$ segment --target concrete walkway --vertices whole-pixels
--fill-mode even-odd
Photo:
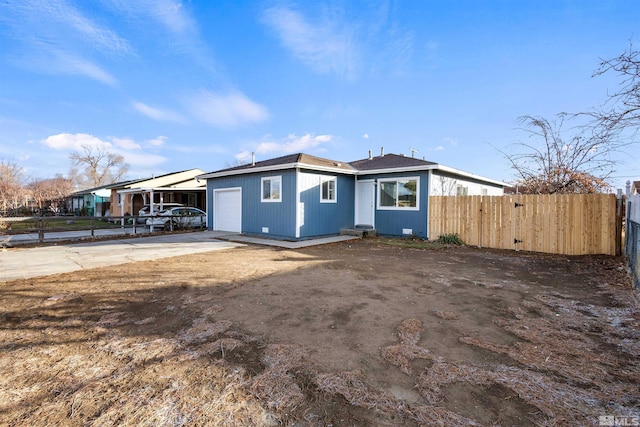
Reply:
[[[246,246],[240,243],[225,241],[218,239],[230,234],[210,231],[181,233],[102,241],[31,248],[23,248],[1,249],[0,254],[0,281],[5,281],[28,278],[122,264],[133,262],[151,260],[190,254]]]
[[[63,241],[79,241],[91,239],[91,230],[75,230],[71,231],[44,232],[44,243],[58,242]],[[94,229],[94,237],[98,238],[113,237],[124,237],[145,234],[150,234],[150,229],[143,226],[139,226],[134,229],[133,227],[120,228],[98,229]],[[39,236],[37,232],[35,233],[30,233],[7,235],[0,235],[0,246],[11,247],[28,244],[39,244]]]
[[[168,234],[92,242],[30,248],[18,247],[0,250],[0,282],[36,277],[128,263],[133,262],[150,260],[239,247],[249,244],[257,244],[292,249],[351,240],[360,238],[352,236],[337,236],[293,242],[242,236],[234,233],[208,231]]]
[[[285,241],[279,240],[245,236],[241,235],[229,235],[222,238],[225,240],[241,243],[263,245],[291,249],[296,249],[319,245],[360,239],[362,237],[343,235],[297,241]]]

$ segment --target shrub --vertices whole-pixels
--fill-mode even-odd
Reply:
[[[444,234],[439,236],[438,238],[438,242],[443,244],[458,245],[464,245],[464,242],[462,241],[457,233],[452,233],[454,234]]]

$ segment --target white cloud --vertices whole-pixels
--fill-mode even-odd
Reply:
[[[263,14],[263,21],[276,32],[284,45],[288,49],[303,63],[320,73],[327,73],[331,72],[343,77],[350,79],[355,77],[358,54],[357,44],[355,40],[354,31],[346,23],[334,18],[326,18],[314,23],[310,22],[300,13],[286,7],[275,7],[266,10]]]
[[[268,155],[280,155],[296,153],[308,151],[321,145],[332,141],[333,135],[320,135],[306,134],[299,137],[294,134],[291,134],[281,140],[277,141],[268,140],[258,143],[254,150],[245,150],[237,154],[235,158],[240,161],[248,161],[251,157],[251,151],[257,154]]]
[[[79,74],[110,86],[116,86],[117,80],[110,74],[97,65],[89,61],[82,58],[64,55],[63,61],[60,65],[61,70],[65,70],[70,74]]]
[[[96,23],[67,1],[59,0],[36,1],[30,0],[10,2],[5,6],[3,13],[6,21],[12,28],[13,37],[29,45],[40,44],[46,39],[46,47],[54,46],[60,48],[74,50],[81,44],[94,50],[128,54],[133,50],[128,42],[110,29]]]
[[[119,83],[115,77],[93,62],[76,55],[60,50],[50,50],[42,53],[28,54],[23,58],[13,61],[18,65],[35,72],[49,74],[80,75],[110,86],[115,86]]]
[[[197,64],[212,73],[217,73],[216,66],[213,56],[200,34],[198,22],[189,7],[189,3],[178,0],[110,0],[108,6],[115,10],[121,19],[128,21],[131,27],[148,35],[152,34],[163,50],[174,53],[187,56]]]
[[[183,5],[180,1],[166,0],[152,0],[147,3],[153,8],[153,12],[159,21],[174,33],[182,33],[195,28],[195,23],[185,10]]]
[[[167,162],[169,159],[165,157],[160,155],[147,153],[127,152],[120,152],[119,154],[123,155],[127,163],[135,167],[145,167],[156,166]]]
[[[84,146],[106,149],[112,148],[112,144],[89,134],[80,133],[76,134],[63,133],[61,134],[53,135],[46,138],[42,141],[44,145],[56,150],[82,150]]]
[[[193,31],[196,27],[196,23],[189,14],[181,1],[173,0],[139,0],[135,1],[127,0],[112,0],[108,5],[113,7],[126,16],[139,16],[147,20],[150,18],[164,27],[174,34],[178,34]]]
[[[127,41],[119,36],[114,32],[97,24],[87,17],[82,15],[79,10],[72,7],[67,4],[54,2],[58,6],[62,6],[56,8],[55,18],[63,23],[68,24],[78,32],[78,38],[83,38],[87,42],[102,49],[117,53],[130,53],[132,49]]]
[[[0,14],[0,23],[5,23],[8,29],[5,33],[9,43],[13,41],[19,45],[21,54],[12,59],[13,63],[37,73],[53,74],[81,75],[111,86],[116,86],[117,79],[96,62],[98,57],[106,55],[130,55],[134,53],[128,41],[107,27],[92,20],[85,11],[69,2],[61,0],[40,1],[34,0],[25,0],[6,3]],[[88,7],[87,12],[94,12],[95,7]]]
[[[365,139],[369,139],[369,136],[366,132],[362,137]]]
[[[265,121],[269,116],[267,109],[263,106],[253,101],[240,92],[231,92],[224,94],[219,94],[212,92],[203,90],[196,94],[191,96],[186,99],[186,106],[192,115],[201,121],[215,127],[228,129],[237,127],[246,124]]]
[[[113,137],[113,142],[116,147],[121,148],[125,150],[132,150],[141,149],[141,145],[137,143],[133,140],[128,138],[117,138]]]
[[[161,135],[153,139],[145,141],[150,146],[155,147],[159,147],[163,146],[168,138],[164,136]]]
[[[435,149],[435,151],[444,151],[445,149],[441,144],[439,147],[438,145]]]
[[[112,138],[111,141],[106,141],[92,135],[83,133],[74,134],[64,133],[47,137],[41,142],[46,146],[58,151],[81,151],[86,147],[93,147],[102,149],[122,155],[127,163],[134,167],[141,166],[143,167],[154,166],[167,162],[168,158],[160,155],[146,152],[143,151],[140,144],[131,139],[125,138]]]
[[[132,104],[135,109],[142,114],[152,119],[159,121],[165,121],[182,123],[185,122],[184,117],[177,113],[169,110],[164,110],[153,107],[150,106],[141,102],[134,101]]]
[[[458,145],[458,141],[455,139],[451,137],[446,137],[442,139],[442,142],[454,147]]]

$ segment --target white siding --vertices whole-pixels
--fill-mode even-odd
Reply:
[[[629,210],[628,214],[628,218],[633,221],[640,223],[640,195],[633,195],[628,198],[628,203],[627,205]]]
[[[431,191],[430,195],[435,196],[477,195],[500,196],[504,194],[504,190],[502,187],[498,187],[484,183],[468,180],[463,177],[457,177],[440,174],[435,172],[432,174]],[[459,194],[459,191],[464,191],[461,189],[466,189],[466,194]]]

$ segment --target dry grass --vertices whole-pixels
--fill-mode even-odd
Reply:
[[[439,318],[445,320],[455,320],[459,319],[459,315],[456,313],[449,311],[435,311],[435,315]]]
[[[410,362],[415,359],[430,359],[433,357],[428,350],[420,347],[416,344],[419,342],[423,326],[422,322],[418,319],[408,319],[401,322],[397,329],[400,343],[396,345],[387,346],[381,349],[381,357],[407,375],[411,375],[411,367]]]
[[[640,404],[640,324],[636,301],[622,286],[597,284],[582,303],[561,287],[562,292],[545,293],[530,283],[516,281],[503,285],[485,285],[502,280],[482,277],[483,282],[424,272],[423,276],[404,276],[408,285],[393,310],[378,313],[380,318],[399,320],[376,330],[385,337],[365,351],[357,335],[380,320],[367,315],[376,301],[389,308],[395,288],[386,293],[370,284],[371,252],[367,250],[361,272],[366,272],[367,281],[337,288],[354,291],[336,298],[363,299],[363,285],[372,290],[368,308],[330,311],[344,300],[336,299],[309,315],[309,325],[294,326],[303,316],[280,317],[271,323],[281,305],[288,315],[295,307],[281,286],[284,276],[276,277],[274,287],[236,285],[247,310],[256,309],[272,294],[272,304],[260,319],[270,328],[291,328],[280,342],[246,332],[254,329],[230,316],[233,299],[222,299],[224,292],[215,287],[199,290],[196,285],[163,287],[156,277],[135,286],[110,287],[100,295],[83,290],[91,280],[79,279],[74,289],[65,281],[22,282],[3,293],[0,371],[0,425],[23,426],[67,425],[74,426],[251,426],[402,425],[417,426],[520,425],[524,424],[545,426],[594,425],[599,415],[637,415]],[[293,344],[323,323],[335,325],[334,313],[340,314],[345,326],[318,333],[336,340],[320,354],[316,347]],[[325,357],[341,362],[345,347],[354,346],[364,361],[348,372],[319,367]],[[427,308],[416,304],[409,315],[407,309],[414,293],[425,301],[442,298]],[[470,298],[460,305],[455,297],[473,295],[487,298],[485,307]],[[449,256],[438,261],[458,270],[461,263]],[[317,284],[336,274],[335,270],[321,272]],[[581,296],[587,286],[579,283],[571,290]],[[212,263],[204,256],[195,270]],[[454,307],[455,311],[433,310],[437,307]],[[184,277],[183,269],[178,269],[177,283]],[[495,268],[502,268],[504,260],[500,258]],[[158,263],[148,270],[156,275]],[[386,251],[376,262],[388,258]],[[496,299],[504,305],[494,309]],[[330,289],[317,289],[333,295]]]

